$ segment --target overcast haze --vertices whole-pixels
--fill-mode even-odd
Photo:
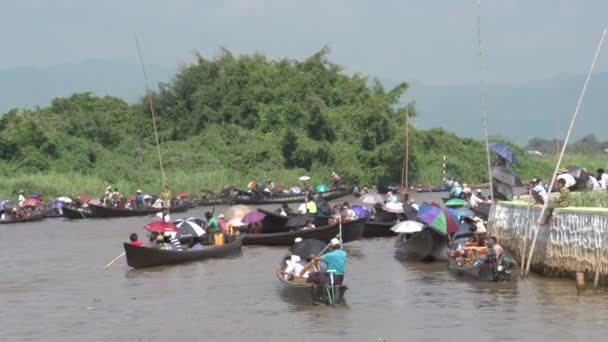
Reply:
[[[142,41],[146,62],[171,66],[182,60],[187,60],[192,50],[197,49],[206,54],[216,53],[218,45],[239,52],[263,51],[273,56],[301,57],[309,55],[327,44],[331,46],[335,60],[353,70],[383,78],[415,80],[436,84],[455,84],[478,81],[478,64],[476,38],[476,1],[398,0],[375,1],[353,0],[179,0],[175,1],[157,0],[3,0],[0,5],[1,46],[0,65],[3,69],[26,65],[49,65],[93,59],[137,60],[132,36],[137,33]],[[517,81],[549,77],[561,73],[581,73],[588,66],[592,51],[606,22],[608,1],[514,0],[504,1],[482,1],[482,30],[484,37],[488,80]]]
[[[443,117],[463,113],[450,113],[449,98],[435,98],[437,85],[448,96],[454,92],[447,87],[467,86],[468,97],[457,99],[465,104],[460,109],[474,119],[479,117],[479,97],[472,87],[479,83],[479,64],[477,40],[477,0],[299,0],[104,0],[1,0],[0,5],[0,78],[7,74],[6,80],[22,78],[18,67],[29,67],[28,77],[44,77],[45,73],[30,67],[46,67],[62,64],[78,64],[75,68],[54,69],[53,77],[90,66],[82,61],[126,62],[134,66],[138,61],[133,35],[139,35],[146,63],[158,66],[154,80],[165,79],[180,62],[189,61],[195,49],[208,56],[216,55],[220,45],[238,53],[262,52],[273,57],[303,58],[328,45],[332,49],[331,59],[352,72],[358,72],[392,83],[403,80],[420,86],[420,108],[429,110],[419,119],[422,127],[434,126],[443,121]],[[573,103],[564,103],[564,117],[570,114],[580,87],[579,82],[587,71],[602,30],[607,25],[608,1],[516,0],[484,0],[481,13],[484,50],[485,78],[488,83],[524,85],[533,80],[543,80],[550,84],[565,75],[577,81],[567,87]],[[6,90],[27,96],[27,92],[0,83],[1,110],[14,106],[41,104],[50,97],[67,95],[68,91],[104,91],[114,84],[119,88],[126,80],[107,78],[105,86],[94,88],[95,73],[107,73],[103,63],[95,62],[100,70],[92,70],[87,79],[69,84],[69,77],[54,80],[51,90],[63,81],[62,91],[40,96],[45,100],[20,101]],[[555,98],[563,95],[557,93],[545,94],[547,99],[534,110],[540,120],[545,117],[544,110],[555,111]],[[502,105],[520,101],[528,92],[522,87],[517,98],[505,98],[501,92],[494,93]],[[595,71],[608,71],[607,55],[603,53]],[[597,101],[599,109],[584,114],[590,116],[605,115],[603,102]],[[132,90],[108,92],[129,99],[135,98]],[[588,132],[606,136],[605,132],[590,123]],[[477,129],[472,133],[454,128],[460,135],[479,136]],[[489,97],[490,114],[498,112]],[[517,138],[524,142],[532,132]],[[436,101],[446,101],[445,105],[438,107]],[[46,88],[43,79],[37,88]],[[417,89],[413,88],[410,95],[415,97]],[[135,85],[141,90],[141,79]],[[501,132],[491,125],[496,134]],[[583,128],[578,135],[587,133]]]

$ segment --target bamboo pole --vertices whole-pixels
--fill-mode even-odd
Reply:
[[[551,194],[555,183],[557,174],[559,169],[571,134],[579,112],[582,101],[584,98],[591,75],[593,71],[604,41],[607,29],[604,29],[603,31],[590,67],[587,75],[572,118],[570,124],[568,131],[561,149],[557,163],[549,186],[548,193]],[[549,202],[547,199],[543,205],[539,219],[536,224],[536,228],[533,240],[531,245],[524,276],[528,275],[530,268],[536,242],[540,226],[540,223],[544,216],[548,206]]]
[[[481,0],[478,0],[477,3],[478,17],[477,15],[477,31],[479,52],[480,70],[480,106],[482,114],[483,122],[484,137],[485,141],[486,148],[487,164],[489,180],[490,192],[490,197],[493,204],[494,196],[493,185],[493,181],[491,173],[491,164],[489,144],[488,133],[488,117],[487,106],[485,97],[484,80],[483,48],[482,44],[481,27]]]
[[[521,254],[521,270],[520,274],[523,274],[525,263],[525,258],[527,246],[528,227],[527,225],[524,231],[523,242],[523,246]],[[534,202],[530,201],[528,204],[526,217],[526,221],[529,221],[530,213],[530,209]],[[531,198],[532,190],[530,188],[529,192],[529,196],[528,200],[533,199]]]
[[[153,125],[155,136],[157,151],[159,160],[160,170],[162,182],[163,192],[169,191],[167,188],[166,177],[163,166],[158,133],[156,122],[156,116],[154,108],[152,99],[149,88],[149,84],[146,70],[139,42],[137,36],[135,36],[135,40],[144,78],[145,86],[145,90],[151,112]]]
[[[406,109],[406,143],[405,164],[405,188],[409,190],[409,184],[408,180],[409,174],[408,176],[409,170],[409,105]]]

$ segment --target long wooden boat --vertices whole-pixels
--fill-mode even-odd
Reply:
[[[498,271],[493,264],[485,262],[485,258],[478,262],[471,265],[458,263],[454,258],[448,258],[448,269],[457,274],[483,281],[509,281],[519,278],[515,276],[518,272],[519,268],[514,260],[515,260],[509,253],[505,251],[505,255],[502,260],[509,260],[509,265],[505,265],[504,270]]]
[[[388,237],[399,235],[391,230],[394,225],[398,223],[397,221],[392,221],[386,222],[378,221],[371,219],[365,222],[363,236],[365,238]]]
[[[116,208],[103,206],[101,205],[89,204],[89,207],[92,217],[104,218],[115,217],[143,216],[156,214],[162,210],[158,208],[134,209]],[[169,209],[171,213],[179,213],[187,211],[191,207],[189,203],[184,203],[184,204],[173,206]]]
[[[91,214],[90,210],[84,208],[78,209],[70,207],[62,207],[63,217],[70,219],[80,219],[93,217],[92,212]]]
[[[295,238],[299,237],[303,239],[316,239],[328,242],[339,234],[339,224],[334,224],[311,229],[273,233],[253,234],[246,234],[243,243],[245,245],[287,246],[293,246]],[[361,219],[342,224],[342,239],[344,243],[358,240],[362,237],[366,219]]]
[[[263,192],[259,195],[249,192],[239,191],[232,201],[237,204],[255,205],[268,204],[296,203],[305,201],[305,194],[287,194],[279,193],[270,195]],[[319,193],[326,201],[333,200],[352,194],[352,187],[345,187],[338,189],[333,189],[327,192]],[[312,194],[316,196],[316,193]]]
[[[45,217],[45,213],[38,213],[26,217],[18,218],[14,218],[4,221],[0,221],[0,224],[6,224],[21,223],[25,223],[39,221],[43,220]]]
[[[219,258],[237,254],[241,252],[242,245],[244,236],[242,234],[232,241],[220,246],[205,246],[200,250],[183,251],[165,250],[153,247],[145,247],[136,246],[126,242],[123,244],[125,250],[127,263],[130,267],[137,268],[142,268],[183,263],[211,258]]]
[[[295,275],[286,278],[284,272],[286,266],[284,258],[283,258],[278,269],[276,270],[275,275],[279,281],[289,288],[292,289],[305,289],[311,292],[313,284],[307,282],[307,278]],[[335,296],[336,294],[335,302],[339,304],[344,302],[344,294],[348,288],[346,285],[342,284],[343,285],[335,285]],[[331,285],[327,285],[325,291],[322,291],[322,300],[329,304],[327,295],[326,290],[331,288]],[[311,298],[312,301],[312,295]]]

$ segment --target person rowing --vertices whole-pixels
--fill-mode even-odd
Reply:
[[[333,273],[333,283],[338,286],[343,284],[347,260],[347,254],[341,247],[340,241],[336,238],[333,238],[330,242],[330,251],[322,255],[318,256],[311,255],[311,259],[315,261],[322,261],[326,263],[327,267],[326,271],[312,272],[307,280],[308,283],[313,283],[312,292],[313,303],[320,304],[319,299],[322,295],[325,288],[330,282],[330,272]]]

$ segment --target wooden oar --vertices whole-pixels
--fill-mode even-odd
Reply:
[[[109,267],[119,259],[125,255],[127,253],[125,252],[122,253],[116,257],[114,259],[104,266],[104,269],[107,269]]]

